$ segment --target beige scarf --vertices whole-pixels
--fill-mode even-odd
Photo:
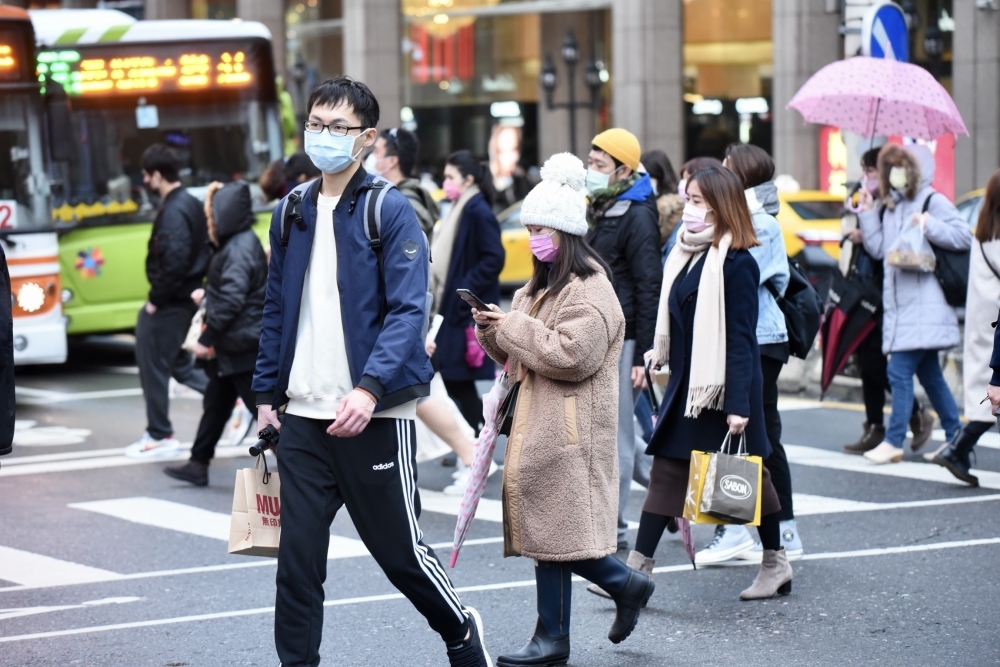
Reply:
[[[724,406],[726,371],[726,329],[723,263],[732,242],[731,235],[725,234],[717,248],[712,246],[715,230],[713,226],[694,234],[682,228],[677,242],[666,261],[656,323],[652,361],[656,366],[669,367],[670,317],[668,305],[672,285],[691,259],[708,250],[699,284],[698,297],[694,319],[693,342],[691,353],[691,372],[684,416],[697,418],[703,409],[722,410]]]
[[[460,197],[453,203],[447,215],[433,235],[431,273],[431,291],[434,301],[432,309],[434,315],[439,311],[442,297],[446,282],[455,241],[464,208],[468,201],[480,191],[477,185],[472,185],[462,193]]]

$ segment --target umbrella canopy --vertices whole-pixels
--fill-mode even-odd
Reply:
[[[487,482],[500,427],[499,420],[499,411],[512,386],[506,373],[502,372],[493,386],[483,397],[483,407],[484,425],[476,444],[472,463],[470,467],[470,479],[460,506],[454,537],[452,554],[450,560],[450,567],[454,569],[462,545],[470,527]]]
[[[829,293],[830,304],[827,309],[821,329],[821,346],[823,357],[821,380],[821,391],[825,393],[835,377],[845,366],[848,360],[864,340],[876,327],[875,315],[880,305],[881,295],[876,285],[855,275],[850,278],[843,278],[837,273]]]
[[[830,125],[854,132],[864,137],[897,135],[928,140],[932,140],[944,134],[969,134],[953,99],[927,70],[915,65],[887,59],[858,56],[829,64],[812,76],[787,105],[801,112],[806,122]]]

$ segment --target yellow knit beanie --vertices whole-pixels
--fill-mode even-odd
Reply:
[[[630,132],[621,128],[611,128],[597,135],[592,141],[592,145],[597,147],[622,163],[630,167],[635,172],[638,168],[640,163],[641,151],[638,139]]]

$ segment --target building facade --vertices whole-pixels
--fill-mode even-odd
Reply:
[[[860,17],[873,0],[64,0],[23,0],[11,3],[29,7],[114,7],[143,18],[208,18],[262,21],[272,32],[276,68],[300,112],[310,89],[326,77],[345,72],[370,84],[381,102],[383,125],[415,128],[423,144],[421,164],[433,171],[450,151],[468,147],[496,165],[499,153],[516,152],[521,167],[536,165],[553,152],[573,150],[583,158],[596,131],[622,125],[637,134],[644,149],[660,148],[678,165],[697,155],[721,155],[727,144],[738,141],[758,144],[773,154],[780,173],[792,175],[805,188],[820,187],[821,128],[803,123],[800,114],[784,107],[800,86],[823,65],[858,53]],[[930,69],[953,95],[972,136],[960,138],[955,148],[956,194],[981,186],[1000,163],[1000,15],[996,0],[899,0],[910,22],[911,60]],[[849,177],[857,157],[850,149],[846,158]]]

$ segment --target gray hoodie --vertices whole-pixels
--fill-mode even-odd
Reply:
[[[859,222],[864,238],[864,247],[873,258],[883,260],[887,250],[892,247],[904,226],[923,211],[926,200],[931,196],[924,236],[934,245],[949,250],[959,251],[971,248],[972,234],[967,223],[950,201],[931,187],[935,170],[934,156],[926,146],[915,145],[905,147],[889,146],[880,153],[879,170],[884,190],[888,190],[888,174],[893,166],[906,167],[909,185],[902,193],[894,190],[883,193],[892,199],[893,207],[876,208],[859,214]],[[915,350],[940,350],[957,346],[961,341],[955,309],[948,304],[935,274],[902,270],[884,263],[885,278],[883,288],[883,352],[887,354],[898,351]]]

